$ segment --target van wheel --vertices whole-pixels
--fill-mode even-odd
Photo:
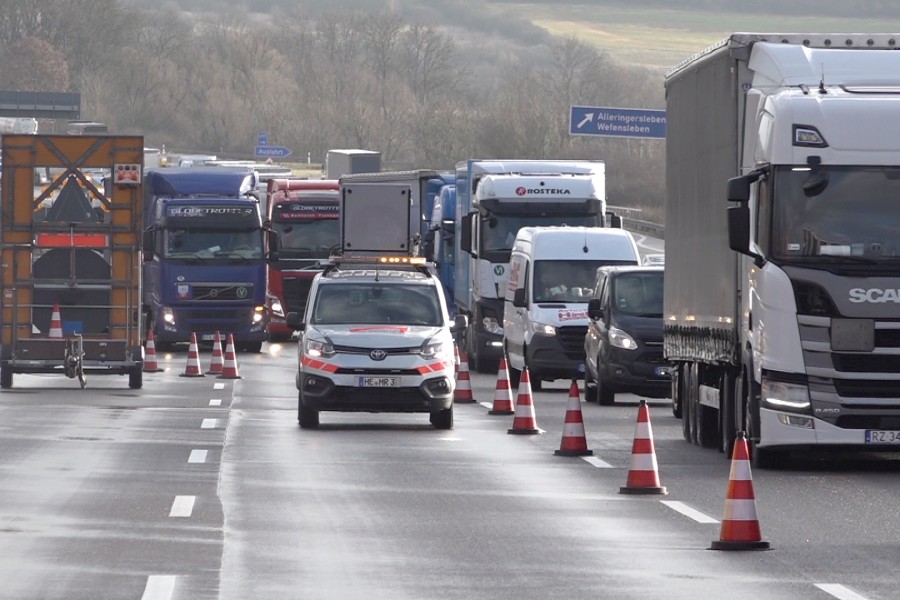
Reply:
[[[454,424],[453,413],[453,408],[439,410],[431,413],[430,418],[431,424],[437,429],[446,430],[453,429]]]
[[[598,389],[595,381],[588,368],[585,368],[585,381],[584,385],[585,393],[585,402],[599,402],[598,395]]]
[[[602,376],[598,375],[595,386],[596,392],[595,392],[598,404],[604,406],[610,406],[614,404],[615,397],[615,393],[608,385],[603,383]]]
[[[305,429],[316,429],[319,425],[319,411],[308,408],[303,405],[302,391],[298,395],[298,419],[300,428]]]

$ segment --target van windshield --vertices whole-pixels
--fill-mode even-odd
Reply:
[[[628,264],[624,261],[576,260],[537,260],[534,264],[533,302],[589,302],[597,270],[601,266],[613,264]]]
[[[655,316],[662,317],[663,311],[663,275],[660,271],[656,273],[626,273],[620,274],[614,279],[613,288],[615,303],[618,312],[626,314],[645,316]]]

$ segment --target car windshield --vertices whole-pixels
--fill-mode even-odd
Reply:
[[[336,283],[319,287],[312,318],[313,324],[398,324],[440,326],[442,321],[439,301],[434,287],[421,285],[387,284],[370,283],[362,284]]]
[[[663,311],[663,275],[660,271],[652,273],[624,273],[615,278],[613,288],[615,303],[618,312],[633,315],[662,317]]]
[[[593,285],[598,267],[611,264],[622,264],[615,261],[579,260],[539,260],[534,262],[534,271],[533,302],[588,302],[592,292]]]

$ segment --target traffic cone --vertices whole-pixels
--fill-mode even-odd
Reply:
[[[203,377],[204,375],[201,368],[197,343],[196,334],[192,332],[188,353],[188,358],[185,371],[180,375],[186,377]]]
[[[514,421],[512,428],[508,430],[508,434],[534,434],[541,433],[541,430],[537,428],[535,413],[533,403],[529,372],[527,366],[524,366],[521,375],[516,404]]]
[[[60,308],[58,304],[54,304],[52,311],[50,327],[48,337],[55,339],[60,339],[64,337],[62,329],[60,312]]]
[[[577,381],[573,380],[570,387],[569,398],[560,447],[554,454],[564,456],[584,456],[593,454],[592,450],[588,449],[581,407],[581,401]]]
[[[232,379],[240,379],[236,362],[233,336],[230,332],[227,337],[227,342],[225,351],[223,372],[217,378]]]
[[[508,368],[505,353],[501,358],[499,364],[494,397],[492,407],[488,414],[495,415],[510,415],[515,413],[513,407],[511,391],[509,384]]]
[[[457,362],[458,365],[456,377],[456,385],[454,401],[457,403],[472,403],[476,402],[472,392],[470,376],[466,352],[464,351],[460,354],[457,350],[457,355],[459,359]]]
[[[210,365],[210,367],[206,374],[221,374],[223,371],[224,365],[220,332],[217,330],[215,334]]]
[[[152,329],[148,330],[145,348],[145,353],[143,371],[146,372],[159,372],[164,370],[159,367],[155,348],[155,341]]]
[[[620,488],[620,493],[627,494],[667,494],[667,490],[660,483],[649,415],[649,409],[645,399],[640,399],[638,415],[633,443],[631,466],[627,478],[626,486]]]
[[[713,541],[710,548],[717,550],[762,550],[771,548],[769,542],[762,540],[756,509],[748,447],[745,432],[739,430],[734,444],[724,516],[719,541]]]

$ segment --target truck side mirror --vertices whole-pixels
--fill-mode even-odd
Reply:
[[[609,227],[621,229],[623,226],[623,221],[621,216],[611,212],[607,214],[609,222]]]
[[[729,245],[732,250],[745,255],[750,255],[750,210],[748,205],[744,204],[740,206],[732,207],[727,208],[727,214]]]
[[[279,260],[278,250],[280,242],[278,233],[270,229],[266,232],[267,248],[267,262],[275,262]]]
[[[143,260],[146,262],[152,261],[154,256],[154,230],[144,230],[142,234],[142,238]]]
[[[601,318],[603,313],[602,308],[601,300],[598,298],[593,298],[589,300],[588,307],[588,315],[591,320],[597,320]]]
[[[477,213],[473,212],[463,216],[461,224],[462,228],[459,234],[461,250],[470,254],[475,257],[477,257],[472,247],[472,230],[473,218]]]
[[[526,300],[525,288],[519,288],[514,291],[512,302],[513,306],[518,307],[524,307],[527,305]]]

